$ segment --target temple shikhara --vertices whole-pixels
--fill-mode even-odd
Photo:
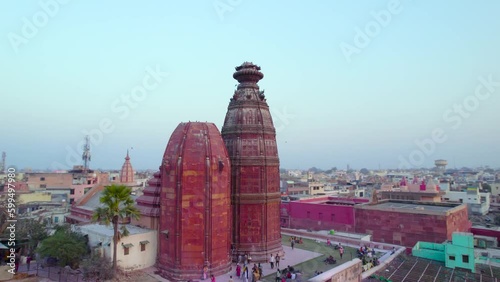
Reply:
[[[279,161],[276,143],[276,135],[270,112],[263,92],[256,83],[263,78],[260,67],[247,62],[237,67],[233,77],[240,83],[230,101],[221,134],[213,123],[191,122],[179,124],[172,134],[167,144],[160,169],[149,182],[142,195],[137,200],[138,207],[141,212],[141,218],[135,223],[158,231],[158,243],[157,266],[161,275],[173,281],[198,279],[204,275],[219,275],[230,271],[231,259],[240,254],[248,254],[256,261],[266,262],[268,256],[282,251],[281,244],[280,222]]]
[[[233,76],[239,83],[230,102],[222,130],[222,137],[226,145],[231,161],[232,170],[231,177],[231,186],[233,221],[233,239],[234,247],[237,252],[250,253],[253,259],[264,260],[271,254],[277,254],[281,249],[280,220],[279,161],[276,140],[276,133],[264,92],[259,90],[258,81],[264,77],[259,67],[247,62],[236,68]]]
[[[126,155],[124,165],[123,163],[120,175],[120,183],[125,183],[123,184],[130,183],[134,183],[134,171],[130,162],[129,152],[127,149],[127,153]]]

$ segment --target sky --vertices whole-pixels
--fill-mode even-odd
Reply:
[[[309,1],[219,0],[185,1],[156,0],[148,1],[41,0],[37,1],[1,1],[0,6],[0,94],[2,109],[2,134],[0,150],[7,153],[7,165],[35,169],[63,169],[81,163],[81,148],[85,134],[91,137],[91,169],[120,169],[128,148],[134,169],[157,169],[171,133],[181,121],[212,121],[221,130],[229,101],[237,83],[232,77],[236,66],[249,61],[261,66],[264,77],[258,84],[264,90],[276,128],[281,167],[291,169],[347,167],[358,169],[432,167],[435,159],[447,159],[450,167],[500,166],[500,131],[497,124],[500,119],[500,2],[494,0],[484,1]]]

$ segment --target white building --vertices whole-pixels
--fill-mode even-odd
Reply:
[[[318,194],[323,195],[325,194],[325,190],[324,187],[325,187],[324,183],[316,182],[309,182],[309,194],[312,195],[316,195]]]
[[[158,247],[157,240],[157,231],[138,227],[131,225],[127,225],[130,236],[122,237],[117,246],[117,263],[120,268],[128,271],[147,268],[155,265]],[[88,224],[90,225],[75,226],[75,230],[87,235],[91,249],[103,255],[111,260],[113,252],[113,229],[111,225],[109,226],[97,224]]]
[[[466,203],[471,214],[479,214],[484,215],[488,213],[490,206],[490,193],[480,193],[478,188],[468,188],[466,192],[451,191],[447,191],[442,197],[442,202],[455,202]]]
[[[492,183],[491,185],[490,183],[491,190],[492,202],[500,202],[500,183]]]

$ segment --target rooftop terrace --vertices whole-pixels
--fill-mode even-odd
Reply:
[[[500,277],[500,269],[495,267],[491,267],[487,265],[476,264],[477,273],[472,273],[466,270],[446,268],[443,263],[411,256],[401,255],[397,257],[385,267],[376,272],[371,278],[364,279],[363,282],[374,281],[382,277],[394,282],[399,282],[428,281],[432,282],[451,281],[467,281],[500,282],[500,279],[494,277]]]
[[[113,236],[113,229],[112,225],[106,226],[107,225],[95,224],[90,224],[86,225],[83,225],[78,227],[82,230],[86,230],[93,233],[108,236],[110,237]],[[127,230],[129,231],[130,235],[141,234],[145,234],[153,231],[153,230],[142,228],[132,225],[126,225]]]
[[[460,204],[442,203],[426,202],[406,201],[402,201],[386,200],[380,202],[376,204],[368,204],[356,205],[355,208],[364,209],[377,210],[394,211],[411,212],[415,212],[429,214],[444,214],[462,205]]]

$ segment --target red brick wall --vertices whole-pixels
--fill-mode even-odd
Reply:
[[[452,240],[452,233],[455,232],[469,232],[471,227],[471,223],[468,219],[468,210],[466,205],[464,205],[457,210],[456,210],[451,213],[450,214],[447,218],[447,236],[448,240]]]
[[[385,211],[375,210],[355,209],[355,217],[356,223],[355,232],[362,233],[372,234],[372,240],[379,242],[396,244],[411,248],[419,241],[423,241],[441,243],[448,239],[448,234],[447,220],[445,215],[433,215],[404,213],[395,211]]]

